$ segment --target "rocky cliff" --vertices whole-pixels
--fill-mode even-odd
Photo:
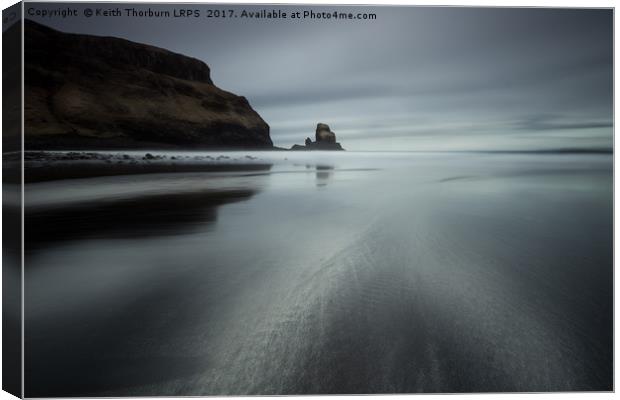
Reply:
[[[202,61],[162,49],[117,38],[63,33],[31,21],[25,21],[25,131],[26,149],[131,148],[272,148],[272,142],[269,135],[269,126],[251,107],[246,99],[220,89],[213,84],[208,66]]]

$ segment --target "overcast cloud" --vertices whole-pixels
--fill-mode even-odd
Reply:
[[[351,150],[395,150],[608,148],[612,147],[613,101],[612,10],[465,8],[278,6],[274,8],[289,12],[303,10],[376,13],[377,19],[372,21],[207,19],[204,15],[206,9],[271,10],[270,6],[212,6],[195,4],[187,7],[200,9],[204,17],[187,19],[156,19],[120,17],[31,18],[63,31],[120,37],[161,47],[203,60],[211,67],[212,77],[217,86],[248,98],[251,104],[269,124],[274,145],[287,147],[312,135],[317,122],[328,123],[344,147]],[[25,8],[58,9],[62,4],[27,3]],[[182,8],[176,4],[154,6],[150,9]],[[69,5],[82,11],[85,7],[96,8],[92,3],[84,6]],[[149,7],[141,4],[132,7],[145,10]]]

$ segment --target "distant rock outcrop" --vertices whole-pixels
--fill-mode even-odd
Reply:
[[[319,123],[316,129],[315,138],[316,142],[336,143],[336,138],[335,133],[332,132],[327,124]]]
[[[251,107],[246,98],[221,90],[213,84],[208,66],[202,61],[159,48],[118,38],[64,33],[26,19],[24,28],[25,46],[25,149],[150,148],[273,148],[268,125]]]
[[[293,145],[291,150],[344,150],[340,144],[341,143],[336,142],[336,137],[335,133],[331,131],[329,125],[322,123],[318,123],[316,128],[315,135],[315,142],[312,142],[310,138],[306,138],[305,145]]]

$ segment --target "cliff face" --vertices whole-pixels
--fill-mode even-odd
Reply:
[[[201,61],[162,49],[117,38],[62,33],[30,21],[25,23],[25,133],[27,149],[128,148],[210,148],[219,147],[272,148],[272,142],[269,136],[269,127],[244,98],[217,88],[211,80],[209,67]]]

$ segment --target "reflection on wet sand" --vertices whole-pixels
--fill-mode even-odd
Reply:
[[[316,165],[316,187],[323,187],[327,185],[333,173],[334,166],[330,165]]]
[[[171,379],[190,376],[205,369],[204,358],[199,356],[168,354],[134,354],[130,357],[118,356],[130,353],[135,343],[125,340],[128,335],[145,337],[152,333],[145,322],[155,320],[161,311],[169,307],[172,300],[182,298],[188,289],[186,282],[176,282],[171,278],[152,285],[157,289],[143,292],[139,289],[150,278],[143,276],[139,282],[128,279],[126,285],[137,285],[130,299],[126,299],[120,307],[110,314],[101,310],[94,319],[72,312],[49,319],[45,317],[29,321],[28,348],[26,372],[30,380],[37,384],[28,388],[28,395],[36,397],[51,393],[63,397],[105,392],[109,390],[122,391],[138,385],[150,385]],[[71,255],[62,251],[62,245],[79,246],[89,240],[101,243],[119,239],[118,246],[112,242],[106,250],[120,254],[128,251],[132,243],[138,244],[145,240],[172,240],[173,236],[193,234],[216,223],[220,206],[249,200],[263,189],[265,177],[257,176],[249,180],[242,175],[178,175],[170,181],[188,183],[194,190],[181,190],[167,181],[153,193],[143,192],[139,186],[143,179],[135,179],[134,192],[129,193],[107,192],[98,200],[81,198],[77,203],[56,202],[56,198],[31,191],[47,201],[39,200],[26,215],[26,253],[32,260],[50,252]],[[97,279],[114,275],[119,267],[112,262],[106,272],[96,270],[97,259],[92,259],[92,265],[83,265],[90,284],[105,285]],[[174,337],[174,331],[163,329],[157,332],[158,340],[164,342],[167,335]],[[71,377],[71,385],[49,371],[63,371],[62,376]],[[40,270],[36,264],[28,272],[29,276]],[[67,293],[77,289],[67,282]],[[137,272],[144,266],[133,264]],[[111,300],[116,295],[111,292],[106,294]],[[180,317],[184,312],[180,309],[174,313]],[[73,268],[69,261],[66,266]]]
[[[64,208],[28,213],[25,219],[27,251],[59,241],[83,239],[128,238],[183,234],[199,227],[204,228],[204,223],[214,223],[217,218],[217,208],[222,205],[248,199],[257,193],[257,189],[244,189],[217,191],[206,190],[192,193],[167,193],[126,199],[71,205]]]
[[[223,205],[246,200],[258,193],[263,187],[269,174],[255,174],[247,177],[248,172],[259,170],[269,172],[272,164],[250,165],[222,165],[222,171],[141,175],[114,178],[72,179],[27,184],[25,188],[26,193],[25,234],[26,252],[32,252],[64,241],[90,239],[113,239],[142,238],[186,234],[217,221],[217,208]]]

